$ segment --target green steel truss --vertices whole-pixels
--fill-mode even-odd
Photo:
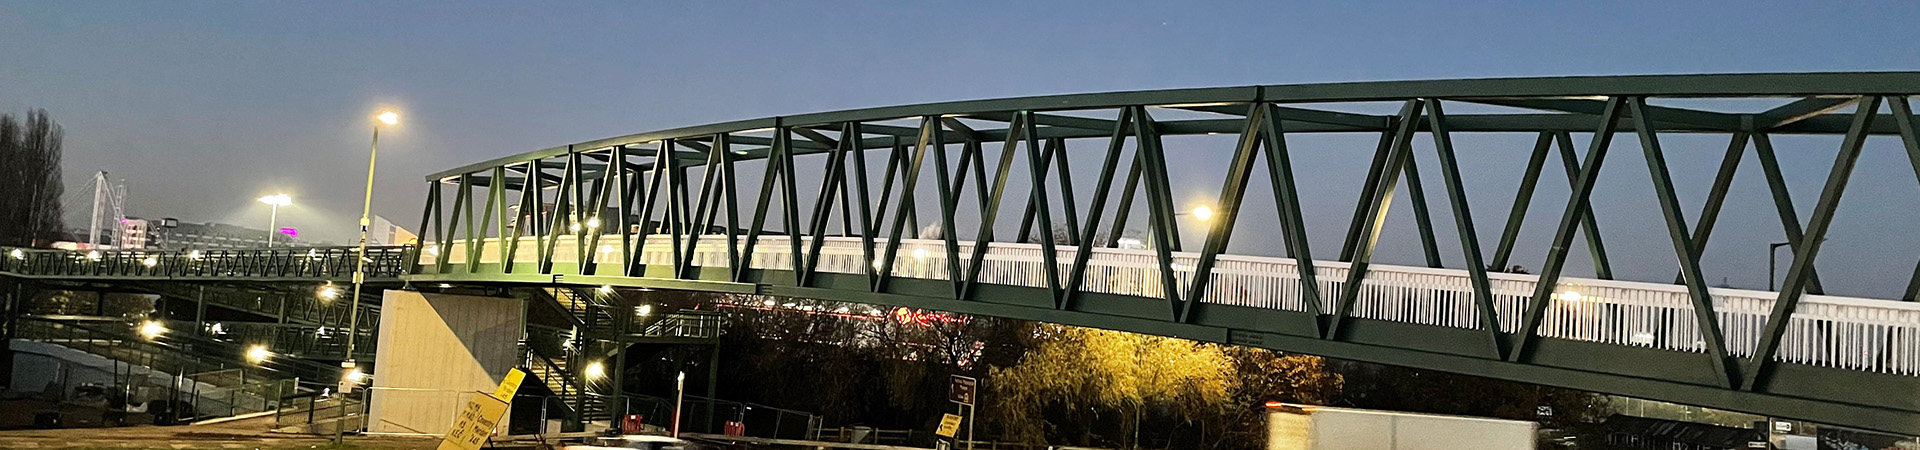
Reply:
[[[1829,308],[1814,264],[1866,138],[1898,139],[1920,176],[1920,149],[1908,97],[1920,92],[1920,72],[1570,77],[1313,84],[1102,93],[935,103],[753,119],[613,137],[504,157],[430,175],[414,283],[622,286],[800,297],[937,309],[1180,337],[1461,373],[1920,435],[1920,375],[1809,362],[1788,354],[1815,315],[1803,304]],[[1699,263],[1748,147],[1755,153],[1794,258],[1779,292],[1733,291],[1708,287]],[[1616,282],[1592,200],[1615,137],[1638,142],[1679,268],[1672,284]],[[1319,260],[1312,254],[1289,136],[1354,133],[1378,139],[1337,256]],[[1547,332],[1577,297],[1562,293],[1570,286],[1663,286],[1678,299],[1660,319],[1662,328],[1695,330],[1682,342],[1661,333],[1628,343],[1574,339]],[[1535,138],[1513,202],[1497,237],[1474,222],[1453,137],[1461,134],[1520,133]],[[1182,235],[1173,174],[1166,136],[1237,135],[1210,220]],[[1453,273],[1453,311],[1425,311],[1464,318],[1446,327],[1374,315],[1382,273]],[[1836,135],[1842,142],[1817,203],[1803,219],[1788,195],[1771,139],[1773,135]],[[1725,154],[1697,215],[1681,206],[1661,138],[1678,133],[1726,137]],[[1228,250],[1241,219],[1266,227],[1283,242],[1284,266],[1298,277],[1284,292],[1247,291],[1227,281],[1248,257]],[[1887,338],[1857,349],[1872,368],[1913,357],[1919,309],[1919,267],[1901,299],[1845,303],[1886,317]],[[1516,244],[1542,172],[1561,171],[1571,186],[1546,255],[1515,255]],[[1374,265],[1374,255],[1395,200],[1412,205],[1426,268]],[[1432,150],[1437,170],[1454,236],[1434,225],[1414,154]],[[989,253],[1022,251],[1031,276],[1010,283],[1005,264],[988,268]],[[1577,238],[1593,262],[1594,280],[1564,275]],[[1068,156],[1098,157],[1098,178],[1075,183]],[[1115,288],[1112,260],[1121,256],[1147,275]],[[1240,208],[1263,174],[1274,208]],[[1146,227],[1146,249],[1114,250],[1132,226]],[[1726,310],[1739,295],[1762,295],[1758,314]],[[1542,259],[1537,275],[1501,274],[1500,267]],[[1463,254],[1445,259],[1440,240],[1456,238]],[[1756,99],[1772,99],[1772,107],[1734,110]],[[1260,306],[1266,297],[1291,299],[1290,306]],[[1183,249],[1183,236],[1204,236],[1195,249]],[[1398,106],[1398,113],[1361,111],[1384,104]]]
[[[1823,292],[1813,266],[1864,140],[1873,135],[1900,139],[1920,174],[1920,149],[1907,96],[1920,92],[1920,73],[1816,73],[1538,78],[1315,84],[1104,93],[937,103],[753,119],[614,137],[505,157],[431,175],[422,225],[427,251],[411,281],[629,286],[788,296],[929,308],[1165,335],[1463,373],[1906,433],[1920,433],[1920,377],[1778,361],[1776,353],[1803,296]],[[1599,280],[1614,277],[1590,199],[1614,138],[1638,139],[1680,268],[1676,278],[1693,312],[1677,319],[1700,330],[1698,353],[1541,337],[1575,238],[1583,238]],[[1758,156],[1794,259],[1748,357],[1731,353],[1698,261],[1748,147]],[[1403,186],[1414,209],[1427,267],[1464,269],[1475,326],[1441,327],[1355,317],[1388,211]],[[1287,136],[1322,133],[1364,134],[1380,139],[1336,261],[1316,261],[1310,251]],[[1299,271],[1299,311],[1204,302],[1238,220],[1270,225]],[[1462,133],[1524,133],[1537,137],[1514,202],[1489,254],[1474,222],[1452,136]],[[1199,249],[1183,249],[1164,136],[1235,134],[1239,137]],[[1501,313],[1491,272],[1508,265],[1539,177],[1544,171],[1562,171],[1573,188],[1526,306]],[[1786,191],[1769,136],[1784,134],[1837,135],[1844,141],[1818,202],[1803,223]],[[1720,135],[1730,139],[1705,204],[1690,225],[1675,190],[1660,138],[1673,133]],[[1145,222],[1151,249],[1142,252],[1164,289],[1139,296],[1089,290],[1090,258],[1137,222]],[[1463,255],[1443,262],[1414,157],[1417,139],[1432,139],[1444,196]],[[1040,282],[1022,286],[991,283],[982,274],[989,242],[1038,244]],[[826,237],[857,238],[861,269],[822,270]],[[1741,112],[1654,105],[1745,98],[1776,98],[1777,107]],[[1068,155],[1101,156],[1092,193],[1075,193]],[[1264,172],[1275,211],[1240,210],[1257,172]],[[1400,105],[1398,114],[1364,114],[1339,105],[1384,102]],[[940,264],[903,277],[895,265],[931,254]],[[1315,265],[1346,266],[1344,279],[1331,279]],[[1912,302],[1920,288],[1919,269],[1902,300]],[[796,180],[817,180],[818,191],[802,192]],[[723,245],[700,263],[701,245]],[[1590,136],[1585,150],[1575,148],[1574,135]],[[1138,202],[1147,215],[1129,223]],[[1881,347],[1887,356],[1911,350]]]

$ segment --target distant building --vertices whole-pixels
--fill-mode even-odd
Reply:
[[[414,244],[418,239],[415,234],[396,225],[389,220],[381,216],[374,216],[369,231],[369,245],[381,246],[386,245],[403,245]]]
[[[143,225],[147,230],[142,248],[168,249],[257,248],[267,246],[270,231],[219,223],[206,223],[202,224],[182,222],[172,219],[161,219],[174,225],[170,227],[162,226]],[[294,246],[313,245],[293,235],[283,233],[272,238],[273,246]],[[127,244],[135,244],[134,240],[128,239]],[[149,221],[141,220],[143,224]],[[131,221],[140,219],[127,219]]]

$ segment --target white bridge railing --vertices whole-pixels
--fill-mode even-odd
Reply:
[[[1920,376],[1920,304],[1903,302],[1807,294],[1799,303],[1776,354],[1777,361],[1854,370]],[[1706,351],[1685,285],[1565,278],[1558,285],[1537,334],[1545,337],[1686,352]],[[1467,271],[1371,264],[1351,317],[1468,329],[1481,328]],[[1306,311],[1297,261],[1287,258],[1220,255],[1203,302],[1301,312]],[[1158,264],[1151,250],[1096,248],[1088,263],[1082,291],[1159,298],[1163,291]],[[1730,356],[1751,357],[1774,302],[1775,292],[1715,288],[1710,291]],[[994,242],[988,247],[978,281],[1013,286],[1046,287],[1041,245]],[[943,240],[903,239],[891,273],[898,278],[949,279],[947,255]],[[1538,282],[1535,275],[1491,273],[1495,309],[1503,332],[1517,332]],[[857,275],[878,262],[864,258],[859,238],[829,237],[823,242],[816,271]],[[753,269],[792,270],[789,236],[762,236],[748,262]],[[1322,311],[1331,315],[1348,276],[1347,262],[1315,261]],[[705,235],[696,246],[692,264],[703,267],[728,266],[725,235]],[[640,262],[650,265],[671,265],[671,238],[656,234],[645,241]],[[1182,252],[1174,254],[1175,277],[1183,292],[1190,285],[1198,253]],[[554,250],[556,268],[578,263],[578,247],[571,237],[561,237]],[[619,235],[607,235],[589,257],[603,263],[618,263]],[[499,240],[489,237],[483,245],[481,263],[499,263]],[[1062,245],[1057,254],[1060,277],[1068,277],[1075,249]],[[534,237],[522,238],[515,261],[534,261]],[[450,264],[464,264],[464,243],[456,241],[449,256]],[[962,242],[959,251],[963,270],[972,254],[973,243]],[[430,265],[440,250],[429,247],[421,263]],[[876,254],[885,251],[886,239],[876,239]]]

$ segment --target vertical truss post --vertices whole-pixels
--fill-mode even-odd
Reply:
[[[1911,106],[1907,98],[1903,96],[1894,96],[1887,98],[1904,148],[1917,178],[1920,178],[1920,135],[1917,135]],[[1904,291],[1900,300],[1910,302],[1920,301],[1920,265],[1916,265],[1915,269],[1908,285]],[[1811,284],[1817,287],[1817,274],[1810,274],[1809,278],[1815,283]]]
[[[557,187],[555,207],[547,222],[545,239],[546,243],[539,260],[539,274],[552,274],[553,257],[563,230],[567,229],[564,221],[574,213],[570,203],[578,181],[576,168],[579,158],[569,145],[561,182]]]
[[[536,236],[537,253],[544,253],[544,246],[538,237],[538,233],[527,228],[537,228],[537,221],[542,208],[538,197],[542,183],[539,171],[539,159],[525,161],[526,169],[521,181],[513,226],[505,240],[501,258],[502,264],[502,273],[512,273],[519,243],[523,235],[532,234]]]
[[[1511,253],[1515,245],[1527,211],[1531,201],[1548,152],[1553,143],[1553,134],[1549,132],[1541,132],[1538,137],[1529,158],[1527,167],[1524,171],[1499,242],[1489,264],[1493,270],[1506,271],[1509,266]]]
[[[1509,361],[1524,361],[1529,357],[1538,334],[1538,327],[1549,303],[1553,301],[1554,291],[1561,275],[1573,237],[1591,202],[1591,194],[1613,138],[1615,127],[1625,106],[1621,97],[1609,97],[1590,143],[1585,163],[1581,165],[1579,174],[1572,183],[1569,200],[1550,246],[1547,260],[1542,265],[1533,299],[1529,302],[1524,323],[1508,356]]]
[[[712,148],[721,153],[721,172],[722,205],[727,215],[726,235],[729,266],[729,271],[746,264],[746,255],[742,255],[739,240],[739,214],[736,158],[731,149],[731,135],[726,132],[715,135]]]
[[[666,178],[667,188],[663,193],[667,200],[663,218],[669,235],[672,262],[671,267],[672,277],[677,279],[685,278],[692,248],[687,235],[688,221],[693,213],[689,210],[686,183],[686,173],[678,158],[678,141],[674,139],[662,140],[661,148],[656,157],[655,167]]]
[[[1780,342],[1811,277],[1813,264],[1822,246],[1839,202],[1870,131],[1881,101],[1881,97],[1869,96],[1860,100],[1821,195],[1808,220],[1805,233],[1794,248],[1794,257],[1749,365],[1751,369],[1746,372],[1746,382],[1742,386],[1749,391],[1763,391],[1768,380]],[[1911,117],[1901,117],[1905,103],[1904,99],[1895,100],[1896,119],[1904,120]]]
[[[1768,134],[1764,133],[1757,133],[1752,136],[1757,160],[1759,161],[1774,201],[1775,207],[1783,227],[1783,232],[1790,249],[1796,248],[1802,240],[1802,227],[1779,165]],[[1808,294],[1818,294],[1823,293],[1816,270],[1809,275]]]
[[[1614,278],[1595,215],[1590,204],[1582,208],[1580,229],[1586,238],[1597,278],[1610,280]],[[1558,132],[1556,136],[1560,156],[1570,184],[1576,183],[1581,167],[1575,153],[1570,134],[1565,132]]]
[[[1153,247],[1159,264],[1162,294],[1169,304],[1169,314],[1174,321],[1181,321],[1184,308],[1172,253],[1179,250],[1180,239],[1175,222],[1176,211],[1171,202],[1170,184],[1165,169],[1165,160],[1161,145],[1161,140],[1154,121],[1143,106],[1137,106],[1134,124],[1136,138],[1139,148],[1139,161],[1145,172],[1147,184],[1145,188],[1148,197],[1150,221],[1153,226],[1153,235],[1161,242]]]
[[[660,148],[653,152],[654,159],[649,168],[649,180],[643,188],[636,183],[635,190],[640,199],[641,207],[638,217],[642,229],[633,252],[636,257],[631,259],[635,265],[629,267],[629,273],[643,274],[641,267],[644,259],[638,256],[644,255],[645,246],[650,237],[668,225],[672,215],[670,212],[663,212],[662,218],[657,224],[653,222],[654,212],[661,198],[665,197],[671,202],[667,180],[670,171],[667,166],[675,164],[660,156],[669,153],[668,140],[659,141]]]
[[[456,241],[456,235],[465,231],[469,237],[460,242],[471,242],[471,231],[462,229],[463,222],[467,222],[468,229],[473,215],[471,210],[472,196],[471,188],[472,178],[470,173],[463,173],[457,177],[454,205],[450,215],[449,225],[444,234],[438,236],[440,252],[436,259],[436,273],[447,273],[450,263],[450,257],[454,252],[450,245]]]
[[[433,229],[428,227],[430,222],[437,228],[441,222],[442,204],[440,197],[441,186],[441,180],[430,180],[428,184],[427,200],[423,212],[419,229],[422,233],[419,239],[423,248],[428,247],[426,233]],[[418,254],[409,264],[418,270]],[[434,238],[436,243],[431,245],[438,245],[438,232]],[[362,258],[366,258],[366,255],[357,255]]]
[[[1063,298],[1055,309],[1070,310],[1083,284],[1088,262],[1092,254],[1095,239],[1094,232],[1098,230],[1115,173],[1123,152],[1127,127],[1132,120],[1133,108],[1122,108],[1111,135],[1100,175],[1096,180],[1096,185],[1090,205],[1082,239],[1078,243],[1073,262],[1063,290]],[[1117,241],[1117,236],[1110,236],[1108,241]]]
[[[940,203],[941,236],[945,244],[946,262],[954,296],[959,297],[963,288],[963,273],[958,251],[957,232],[953,212],[957,207],[959,192],[948,178],[950,175],[944,139],[944,129],[936,120],[929,133],[922,135],[920,143],[922,153],[929,147],[933,149],[936,187]]]
[[[792,128],[784,124],[784,119],[776,118],[775,137],[774,145],[778,150],[777,155],[780,160],[782,209],[783,231],[787,234],[789,243],[790,263],[796,273],[795,282],[799,281],[798,267],[803,263],[801,227],[798,216],[799,209],[796,184],[796,165],[793,153]]]
[[[486,210],[479,234],[483,240],[494,227],[499,227],[496,240],[497,245],[505,246],[504,238],[506,225],[506,200],[505,196],[506,172],[504,166],[497,166],[490,169],[489,173],[488,198],[486,206]],[[476,267],[484,254],[484,247],[482,243],[469,240],[468,273],[477,273]]]
[[[1262,126],[1266,112],[1263,100],[1250,103],[1248,113],[1226,175],[1219,198],[1216,203],[1218,217],[1208,224],[1209,228],[1193,273],[1187,296],[1189,300],[1176,316],[1182,323],[1189,316],[1192,304],[1204,298],[1219,254],[1225,251],[1230,241],[1239,213],[1248,182],[1252,175],[1261,142]]]
[[[1277,105],[1265,104],[1260,123],[1266,151],[1271,186],[1273,190],[1289,257],[1295,260],[1301,283],[1301,297],[1307,313],[1317,318],[1322,314],[1320,286],[1300,204],[1299,194],[1289,153],[1279,119]],[[1316,323],[1316,336],[1323,332]]]
[[[939,140],[940,126],[937,116],[923,116],[912,160],[902,179],[902,196],[895,213],[886,249],[881,255],[880,273],[874,291],[885,292],[887,283],[890,281],[893,264],[897,257],[899,247],[902,240],[903,227],[907,225],[911,211],[915,208],[915,190],[924,163],[929,142]],[[935,174],[943,178],[945,174]]]
[[[859,138],[843,134],[841,138],[829,152],[825,176],[828,178],[821,185],[810,223],[810,234],[811,238],[804,267],[796,267],[798,286],[810,286],[812,275],[817,266],[826,235],[826,228],[832,217],[832,206],[836,199],[841,201],[844,210],[845,200],[844,196],[836,197],[845,191],[845,175],[846,157]]]
[[[1649,117],[1644,97],[1630,98],[1628,104],[1641,144],[1674,248],[1679,259],[1684,280],[1688,288],[1698,328],[1718,382],[1729,388],[1737,387],[1738,367],[1729,363],[1712,296],[1699,266],[1700,248],[1690,234],[1658,139],[1653,120]]]
[[[728,152],[717,147],[709,147],[700,185],[697,191],[699,195],[691,216],[694,221],[691,231],[692,237],[686,244],[686,248],[681,255],[680,266],[690,271],[699,241],[707,232],[718,209],[721,195],[716,193],[723,169],[721,167]]]
[[[1076,202],[1070,174],[1070,168],[1066,143],[1063,138],[1051,138],[1046,141],[1049,155],[1056,159],[1058,164],[1057,178],[1061,195],[1063,211],[1065,215],[1067,236],[1069,245],[1077,245],[1082,236],[1078,226],[1078,214],[1075,206]]]
[[[1427,266],[1431,268],[1439,268],[1443,267],[1439,252],[1427,201],[1424,192],[1424,184],[1421,180],[1417,166],[1417,157],[1413,152],[1410,142],[1403,165],[1409,202],[1414,213],[1416,233],[1419,237]]]
[[[1731,182],[1744,153],[1748,137],[1747,133],[1737,132],[1732,134],[1728,148],[1724,155],[1705,203],[1699,216],[1692,235],[1696,253],[1703,254],[1727,195]],[[1684,274],[1676,273],[1675,284],[1684,283]]]
[[[1503,361],[1507,354],[1506,341],[1500,329],[1497,311],[1492,301],[1493,294],[1473,221],[1446,119],[1440,100],[1436,99],[1427,103],[1430,132],[1432,136],[1459,236],[1462,253],[1472,286],[1474,305],[1477,309],[1481,324],[1489,341],[1489,350],[1494,359]]]
[[[1105,246],[1109,248],[1116,248],[1119,240],[1123,235],[1127,221],[1131,211],[1136,190],[1141,180],[1142,170],[1145,160],[1139,149],[1136,148],[1135,156],[1130,163],[1129,170],[1121,191],[1121,196],[1115,212],[1115,220],[1107,237]]]
[[[1004,198],[1006,182],[1009,177],[1014,156],[1022,139],[1028,141],[1027,150],[1031,183],[1030,192],[1034,204],[1044,204],[1046,199],[1045,184],[1045,171],[1033,146],[1038,143],[1031,134],[1029,111],[1016,112],[1008,127],[1008,136],[1003,144],[988,200],[981,208],[981,225],[976,234],[966,273],[966,282],[959,298],[963,300],[972,299],[988,248],[994,239],[993,226],[997,222],[999,210]],[[1054,244],[1050,232],[1042,242],[1043,269],[1048,277],[1047,287],[1050,299],[1056,306],[1062,298],[1058,286],[1058,269]],[[1051,216],[1041,218],[1043,226],[1051,226]],[[988,190],[983,181],[982,190]]]
[[[614,227],[620,235],[620,255],[619,275],[624,276],[635,276],[630,270],[633,266],[634,234],[634,226],[631,207],[634,199],[633,181],[627,160],[627,145],[617,145],[611,150],[608,168],[614,181],[616,195],[614,211],[617,216],[614,222]]]
[[[866,150],[862,142],[863,133],[859,122],[847,122],[842,135],[842,140],[848,143],[854,167],[854,181],[851,192],[844,192],[848,186],[843,183],[843,197],[854,200],[858,210],[859,227],[862,255],[862,271],[866,276],[868,287],[872,289],[875,278],[874,267],[874,232],[877,227],[873,223],[873,213],[870,203],[871,192],[868,181],[868,168],[864,154]]]
[[[582,247],[585,251],[578,264],[578,272],[583,275],[596,275],[600,263],[599,259],[604,255],[611,252],[611,247],[603,250],[601,244],[606,228],[613,228],[604,216],[608,209],[608,202],[622,192],[613,176],[618,171],[623,171],[623,162],[617,158],[619,154],[617,148],[609,153],[609,160],[594,183],[592,200],[587,203],[593,208],[588,218],[588,225],[582,229],[591,235],[586,244]],[[618,229],[622,236],[626,234],[626,229]]]
[[[1398,123],[1389,121],[1387,130],[1382,132],[1357,202],[1339,258],[1340,261],[1351,261],[1360,235],[1367,221],[1367,215],[1370,210],[1369,201],[1375,198],[1381,182],[1381,174],[1385,169],[1389,155],[1393,148]]]
[[[1353,252],[1347,280],[1334,315],[1327,324],[1324,338],[1339,340],[1344,323],[1348,320],[1362,288],[1370,261],[1388,213],[1402,168],[1411,160],[1413,136],[1419,127],[1423,99],[1411,99],[1406,102],[1395,124],[1390,150],[1378,179],[1368,182],[1376,186],[1370,197],[1364,199],[1366,211],[1362,228],[1348,236],[1347,246],[1352,248]]]

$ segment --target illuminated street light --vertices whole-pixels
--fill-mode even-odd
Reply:
[[[321,286],[317,291],[316,296],[324,300],[332,300],[337,298],[340,294],[337,288],[336,288],[330,283]]]
[[[274,194],[259,198],[258,201],[271,205],[270,219],[266,246],[270,248],[273,244],[274,235],[279,233],[277,226],[277,209],[282,206],[287,206],[291,204],[290,196],[286,194]]]
[[[640,305],[636,310],[636,314],[640,316],[646,316],[651,314],[652,310],[652,305]]]
[[[264,363],[271,355],[271,353],[264,344],[254,344],[248,348],[245,354],[246,359],[251,363],[256,364]]]
[[[25,260],[25,254],[23,250],[19,249],[14,249],[9,253],[12,258],[21,260]]]
[[[1211,219],[1214,212],[1209,206],[1203,205],[1194,207],[1191,213],[1197,220],[1206,221]]]
[[[188,252],[187,257],[191,260],[198,261],[204,258],[203,253],[199,250],[193,250]]]
[[[600,220],[596,217],[592,217],[587,220],[586,225],[588,229],[598,229],[600,226]]]
[[[148,256],[141,260],[142,265],[149,268],[157,266],[158,260],[156,256]]]
[[[368,261],[367,254],[369,230],[371,225],[371,204],[378,151],[378,138],[381,123],[391,126],[399,124],[399,116],[395,111],[382,111],[375,116],[378,121],[372,129],[368,168],[364,191],[362,215],[359,221],[359,235],[355,268],[353,274],[353,290],[350,299],[355,303],[348,306],[349,320],[347,331],[348,337],[344,346],[342,365],[346,367],[357,367],[353,358],[358,327],[358,305],[365,276],[365,266]],[[343,442],[344,427],[335,426],[334,431],[334,442],[338,444]]]
[[[86,259],[93,261],[97,261],[101,260],[102,256],[99,251],[95,250],[96,251],[89,251],[86,255]]]
[[[1576,291],[1571,290],[1567,290],[1559,293],[1559,299],[1570,302],[1578,302],[1582,300],[1582,294]]]
[[[597,380],[605,377],[605,368],[603,363],[599,361],[593,361],[585,369],[584,374],[587,379],[592,380]]]
[[[168,331],[162,323],[153,320],[149,320],[141,323],[137,330],[140,335],[146,339],[151,340],[156,339]]]

